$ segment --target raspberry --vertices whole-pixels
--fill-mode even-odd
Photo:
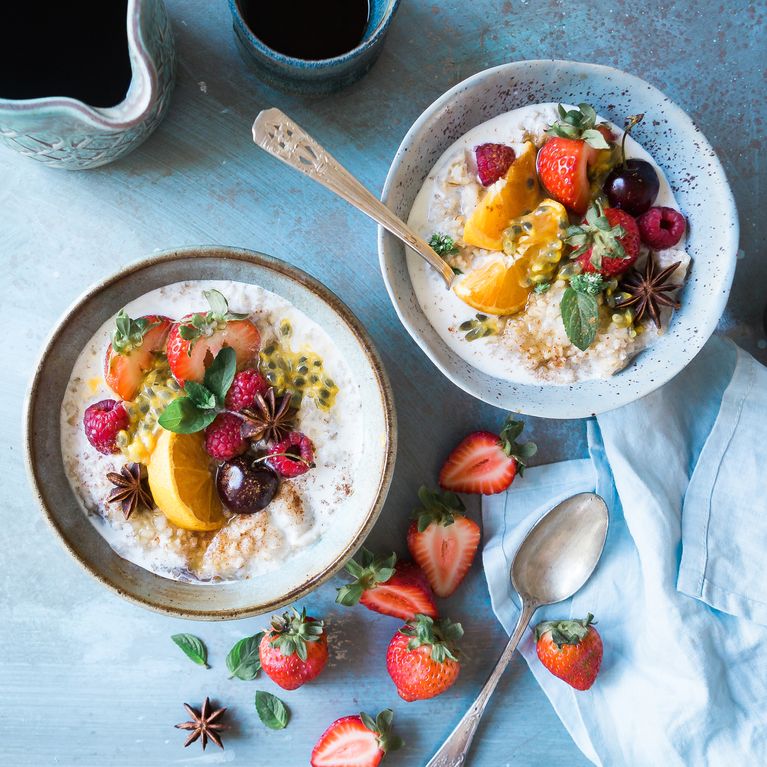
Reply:
[[[107,399],[90,405],[84,413],[83,424],[86,437],[93,447],[103,454],[109,454],[117,452],[116,438],[119,431],[127,429],[129,425],[129,416],[122,403],[115,400]]]
[[[269,464],[282,476],[288,478],[299,476],[314,467],[314,446],[310,439],[305,435],[299,432],[291,432],[281,441],[272,447],[269,453]]]
[[[242,420],[237,416],[231,413],[220,413],[215,419],[205,430],[205,449],[212,458],[219,460],[228,460],[246,451],[249,442],[242,436],[241,430]]]
[[[514,161],[515,153],[512,148],[502,144],[487,143],[475,147],[475,153],[478,177],[482,186],[488,186],[494,183],[506,173]]]
[[[227,407],[232,410],[239,411],[253,406],[257,394],[264,396],[270,387],[269,382],[255,369],[246,369],[236,374],[226,396],[225,402]]]
[[[640,216],[637,221],[641,238],[646,245],[656,250],[666,249],[674,246],[680,241],[685,232],[686,224],[684,216],[677,210],[667,207],[652,207]]]

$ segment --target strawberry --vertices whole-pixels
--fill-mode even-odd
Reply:
[[[154,365],[157,355],[163,351],[172,322],[170,318],[158,315],[148,315],[132,320],[124,310],[119,310],[110,343],[107,348],[104,364],[104,374],[107,385],[123,400],[132,401],[136,396],[144,376]]]
[[[603,646],[601,638],[593,625],[593,615],[589,613],[584,620],[545,621],[538,624],[535,629],[537,655],[544,666],[553,674],[577,690],[587,690],[592,686],[598,674],[603,655]]]
[[[394,683],[401,698],[408,702],[437,696],[453,685],[458,677],[460,667],[455,643],[463,636],[462,626],[447,619],[441,619],[435,622],[430,617],[418,614],[396,633],[390,642],[387,652],[387,670]]]
[[[607,279],[621,275],[636,261],[640,250],[640,232],[636,221],[628,212],[617,208],[604,208],[599,201],[590,207],[582,224],[568,228],[566,242],[574,248],[569,257],[578,261],[583,272],[600,274]]]
[[[225,297],[218,290],[207,290],[204,294],[210,305],[210,311],[190,314],[173,324],[167,339],[166,353],[172,374],[181,387],[188,380],[199,383],[203,381],[206,368],[224,345],[233,348],[236,353],[238,367],[243,367],[252,362],[258,351],[260,343],[260,333],[254,324],[246,319],[249,315],[230,312]]]
[[[346,569],[356,580],[340,588],[335,601],[346,606],[353,606],[359,602],[372,611],[407,620],[419,612],[435,618],[438,614],[428,582],[419,567],[412,563],[398,563],[395,552],[386,557],[374,555],[363,546],[359,563],[353,559],[347,563]]]
[[[415,510],[407,535],[407,544],[413,558],[425,574],[436,596],[447,597],[453,593],[466,575],[474,559],[480,540],[480,527],[462,513],[466,509],[458,496],[451,492],[438,493],[421,486],[418,494],[423,506]]]
[[[582,215],[586,211],[590,197],[589,167],[597,161],[597,150],[610,148],[603,131],[602,125],[596,126],[596,111],[589,104],[581,103],[577,110],[568,111],[560,104],[558,108],[560,118],[546,131],[550,137],[539,151],[536,160],[539,179],[549,195],[572,211]]]
[[[485,431],[475,432],[467,436],[451,453],[440,471],[439,481],[440,487],[453,492],[491,494],[502,492],[508,488],[518,472],[522,475],[525,465],[525,461],[537,452],[537,446],[531,442],[520,444],[516,442],[525,425],[509,416],[506,421],[499,435]]]
[[[270,630],[266,631],[259,645],[259,652],[261,665],[265,673],[277,684],[284,689],[292,690],[317,677],[323,669],[328,659],[327,638],[324,629],[324,622],[311,617],[307,617],[305,607],[300,613],[293,607],[291,612],[287,612],[280,616],[272,617]]]
[[[313,748],[310,760],[311,767],[376,767],[387,753],[402,747],[403,743],[401,739],[390,732],[393,713],[391,709],[385,709],[379,713],[375,720],[364,712],[356,716],[346,716],[338,719],[327,728]]]
[[[475,147],[475,156],[479,181],[485,187],[489,186],[505,175],[515,159],[515,151],[510,147],[502,144],[492,143],[486,143]]]

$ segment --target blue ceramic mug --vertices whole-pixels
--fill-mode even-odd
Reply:
[[[266,83],[282,90],[295,93],[319,95],[331,93],[347,86],[361,78],[371,67],[380,53],[388,27],[397,10],[400,0],[369,0],[369,13],[368,20],[362,39],[357,46],[347,52],[332,58],[316,60],[303,59],[283,54],[269,47],[254,34],[245,22],[241,0],[229,0],[235,38],[243,58]]]

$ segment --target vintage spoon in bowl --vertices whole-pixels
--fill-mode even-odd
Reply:
[[[423,258],[438,271],[449,289],[455,276],[448,264],[420,237],[393,213],[308,134],[279,109],[272,108],[260,112],[253,124],[252,131],[254,142],[264,150],[328,188],[374,220],[394,235]]]
[[[592,574],[600,558],[606,538],[608,525],[608,512],[604,499],[593,493],[581,493],[566,499],[541,517],[527,534],[514,557],[511,568],[511,582],[521,599],[522,610],[515,628],[496,665],[474,703],[426,767],[459,767],[464,764],[480,719],[487,703],[532,617],[538,606],[556,603],[567,599],[580,589]]]

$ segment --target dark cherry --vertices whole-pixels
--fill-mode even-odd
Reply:
[[[216,477],[216,487],[221,501],[230,511],[240,514],[251,514],[262,510],[271,502],[279,487],[279,477],[273,470],[266,466],[254,463],[243,455],[224,463],[219,467]]]
[[[634,216],[638,216],[647,211],[654,203],[659,191],[660,186],[657,174],[651,163],[640,159],[628,159],[622,164],[615,167],[607,177],[603,187],[611,207],[622,209]]]

